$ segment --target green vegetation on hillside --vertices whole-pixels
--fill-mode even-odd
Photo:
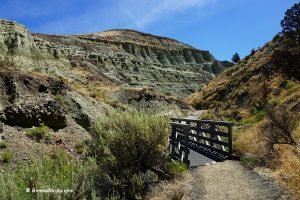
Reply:
[[[124,112],[120,111],[112,111],[107,116],[98,119],[93,128],[92,139],[88,142],[77,143],[75,147],[77,152],[86,156],[83,160],[76,159],[71,156],[62,149],[58,148],[49,154],[39,159],[30,159],[33,161],[24,164],[20,164],[17,169],[11,169],[6,163],[4,170],[0,175],[0,199],[54,199],[58,198],[67,199],[94,199],[98,198],[109,199],[141,199],[150,184],[160,179],[168,179],[179,175],[186,170],[186,166],[171,161],[168,157],[167,149],[169,132],[169,122],[168,118],[148,114],[132,110]],[[40,133],[48,132],[46,127],[42,126],[30,130],[30,135],[40,139]],[[69,192],[57,193],[49,192],[51,193],[38,192],[38,190],[46,190],[48,189],[68,189],[73,191]],[[12,156],[6,155],[4,162],[9,162]]]
[[[168,145],[167,140],[169,132],[169,122],[167,118],[150,115],[132,110],[125,112],[111,112],[108,117],[99,119],[94,128],[95,130],[89,154],[94,155],[102,172],[99,176],[100,180],[97,185],[100,189],[102,194],[117,195],[131,199],[139,198],[145,191],[147,185],[159,177],[163,178],[167,177],[165,170],[168,157],[166,150]]]
[[[76,197],[80,199],[84,197],[89,197],[91,196],[86,194],[93,194],[95,187],[91,185],[95,174],[96,165],[93,159],[88,159],[84,162],[71,159],[65,151],[61,149],[58,149],[52,153],[51,156],[47,155],[42,158],[34,159],[32,163],[24,164],[14,171],[7,169],[0,174],[0,199],[14,200],[29,199],[56,199],[60,198],[65,199],[74,199],[71,197]],[[39,190],[49,190],[47,189],[60,190],[73,190],[73,192],[68,191],[62,192],[57,191],[55,192],[39,192]]]

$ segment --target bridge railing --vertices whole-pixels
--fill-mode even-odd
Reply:
[[[188,158],[189,153],[191,149],[197,152],[207,156],[213,156],[217,160],[223,160],[229,158],[232,153],[232,131],[233,123],[229,122],[221,121],[205,120],[185,119],[175,118],[171,118],[172,132],[170,138],[170,152],[171,156],[189,165],[190,162]]]

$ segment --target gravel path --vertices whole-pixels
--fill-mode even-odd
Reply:
[[[269,200],[290,199],[288,195],[284,194],[283,190],[266,178],[261,176],[250,170],[241,165],[241,163],[237,161],[226,161],[224,162],[220,162],[207,166],[201,166],[197,168],[192,171],[192,181],[189,183],[192,185],[192,189],[185,195],[184,199],[195,200],[264,200]]]

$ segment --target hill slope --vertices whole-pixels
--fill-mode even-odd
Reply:
[[[215,59],[210,52],[196,49],[190,46],[169,38],[157,36],[130,30],[114,30],[97,33],[74,35],[59,35],[31,34],[27,28],[15,22],[4,20],[0,20],[0,60],[12,60],[16,65],[55,76],[60,76],[72,80],[84,83],[88,83],[91,81],[100,81],[108,83],[121,84],[128,84],[131,86],[151,86],[164,93],[170,93],[178,96],[191,94],[204,83],[212,79],[214,75],[219,73],[225,69],[228,65]]]
[[[252,110],[262,110],[267,104],[286,105],[292,110],[299,111],[300,107],[300,90],[299,83],[300,67],[300,49],[297,45],[290,45],[288,41],[282,37],[273,40],[258,50],[252,55],[250,55],[233,67],[229,69],[207,84],[204,87],[189,98],[189,103],[199,109],[213,109],[221,111],[225,114],[240,119],[248,115]]]

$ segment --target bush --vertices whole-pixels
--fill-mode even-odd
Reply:
[[[259,122],[265,117],[266,113],[265,111],[258,111],[254,108],[252,108],[251,112],[253,115],[247,118],[245,118],[241,120],[241,124],[251,124]]]
[[[43,123],[39,126],[41,127],[34,127],[27,130],[26,133],[27,137],[34,139],[39,142],[42,140],[49,139],[50,139],[50,130],[48,126],[47,126]]]
[[[75,146],[75,150],[78,154],[82,154],[86,151],[87,147],[88,141],[84,141],[77,143]]]
[[[136,72],[139,72],[139,68],[140,67],[136,66],[132,69]]]
[[[300,65],[297,52],[296,50],[294,51],[287,49],[281,49],[279,50],[275,50],[273,54],[272,53],[271,61],[275,66],[275,70],[277,70],[283,73],[289,77],[291,78],[295,78],[299,80],[300,76]]]
[[[273,150],[274,144],[286,144],[295,145],[296,143],[293,138],[292,135],[296,128],[297,128],[298,122],[299,121],[297,116],[293,113],[289,111],[285,108],[273,109],[271,108],[268,112],[268,120],[264,126],[263,125],[263,130],[261,135],[263,140],[267,142],[270,146],[271,150]]]
[[[208,112],[206,112],[201,116],[201,120],[211,120],[215,119],[215,117],[212,113]]]
[[[289,89],[293,88],[296,84],[293,80],[285,80],[281,82],[279,87],[287,89]]]
[[[92,199],[91,197],[94,189],[93,180],[94,180],[92,174],[96,173],[95,172],[96,165],[94,159],[89,159],[85,162],[73,160],[62,150],[57,150],[50,156],[44,156],[43,158],[35,160],[30,164],[25,164],[14,171],[10,170],[0,174],[0,199],[86,199]],[[47,188],[56,189],[69,189],[74,191],[71,193],[36,193],[30,192],[36,189],[49,189]],[[28,188],[29,192],[25,192]]]
[[[13,153],[10,151],[4,151],[3,153],[2,151],[1,158],[1,159],[3,163],[7,163],[10,162],[13,156]]]
[[[187,165],[183,163],[180,161],[172,161],[167,164],[167,169],[170,175],[171,173],[171,175],[176,177],[182,175],[183,172],[188,170],[188,169]]]
[[[274,97],[269,100],[268,101],[268,106],[273,108],[278,105],[279,101],[278,103],[278,100]]]
[[[4,149],[7,148],[7,143],[4,141],[0,141],[0,149]]]
[[[104,194],[110,194],[114,193],[130,199],[135,199],[137,195],[133,195],[131,191],[138,191],[132,187],[132,180],[137,180],[137,175],[145,174],[149,171],[153,171],[161,177],[165,176],[163,171],[167,158],[166,149],[167,151],[168,137],[170,132],[169,127],[169,121],[167,118],[158,116],[151,115],[133,110],[129,110],[128,112],[115,111],[108,114],[108,116],[98,120],[94,127],[93,142],[90,149],[90,153],[95,156],[102,173],[98,178],[99,187],[102,188]]]

